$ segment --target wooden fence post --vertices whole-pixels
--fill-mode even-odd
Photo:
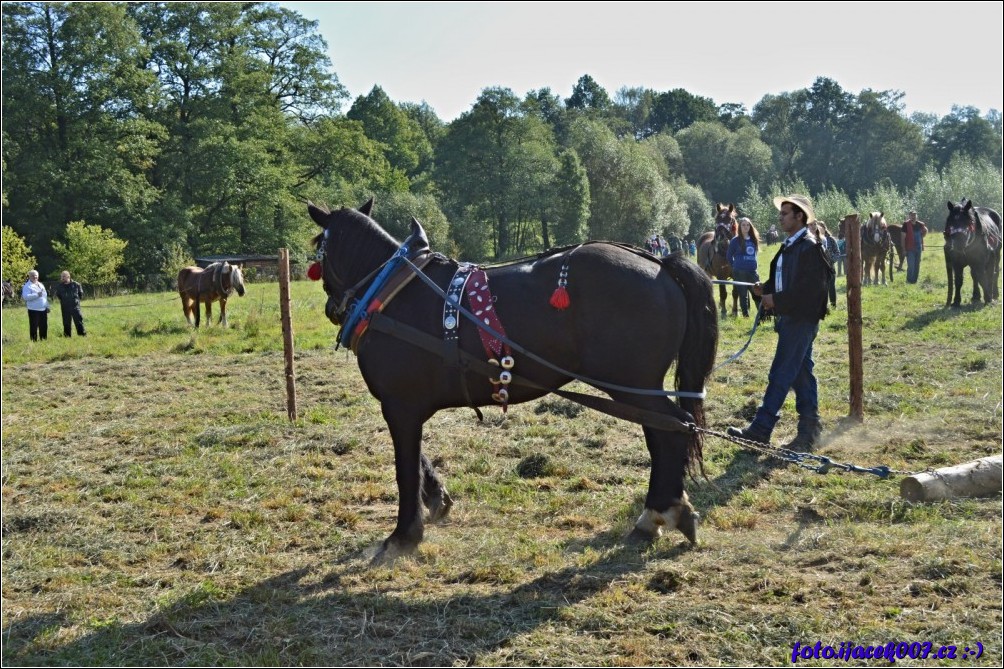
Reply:
[[[287,397],[287,413],[290,421],[295,421],[297,416],[295,378],[294,367],[294,345],[290,304],[290,277],[288,249],[282,247],[279,251],[279,279],[281,320],[283,335],[285,366],[285,374]]]
[[[861,282],[862,276],[860,233],[860,222],[857,214],[852,214],[844,217],[843,221],[846,243],[846,253],[847,307],[849,370],[850,417],[858,422],[863,422],[863,368]]]

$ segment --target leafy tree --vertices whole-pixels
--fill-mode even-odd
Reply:
[[[449,255],[456,255],[456,250],[450,239],[450,224],[433,196],[425,194],[416,194],[408,192],[379,192],[374,194],[375,202],[375,218],[386,231],[402,242],[410,233],[411,217],[418,219],[429,237],[430,245],[433,249]],[[354,201],[362,202],[366,199],[360,194]]]
[[[709,98],[694,95],[681,88],[679,88],[656,95],[653,101],[649,122],[652,133],[668,129],[677,132],[699,121],[714,121],[718,119],[718,111],[713,101]]]
[[[887,181],[876,185],[873,189],[860,192],[855,196],[856,209],[860,214],[863,222],[871,212],[876,211],[882,212],[887,222],[891,224],[895,224],[905,220],[908,209],[904,195],[891,182]]]
[[[953,106],[951,113],[938,121],[931,129],[927,154],[938,168],[945,168],[955,155],[963,155],[972,160],[985,160],[995,164],[1001,164],[1002,141],[999,111],[996,117],[996,128],[993,121],[993,111],[985,118],[980,117],[978,109],[970,106],[965,107]]]
[[[79,281],[95,285],[106,285],[115,282],[118,272],[124,261],[124,252],[128,243],[116,237],[113,232],[96,225],[87,225],[82,221],[75,221],[68,224],[65,231],[66,245],[58,241],[53,241],[53,248],[61,260],[61,267],[69,271]]]
[[[685,206],[681,203],[674,190],[662,177],[657,159],[650,150],[630,138],[619,140],[609,128],[596,121],[580,118],[573,123],[570,136],[573,147],[581,158],[588,176],[591,197],[589,227],[590,238],[640,243],[644,237],[655,232],[684,234],[690,223]]]
[[[721,202],[736,202],[742,195],[750,182],[763,186],[771,172],[771,149],[760,140],[755,128],[747,126],[733,133],[718,121],[712,122],[696,122],[676,135],[683,156],[686,175],[691,181],[702,185],[714,200]]]
[[[588,223],[591,199],[586,171],[574,150],[569,149],[562,152],[559,157],[560,166],[554,180],[553,193],[544,195],[548,205],[547,220],[553,221],[553,245],[558,246],[579,243],[586,240],[588,233]],[[544,246],[552,246],[545,229]]]
[[[126,6],[120,3],[4,3],[3,8],[3,135],[15,141],[4,144],[6,210],[3,220],[24,235],[39,256],[40,270],[45,275],[55,267],[51,244],[69,220],[85,219],[124,232],[130,228],[142,231],[158,195],[150,177],[163,137],[163,127],[141,115],[153,99],[155,75],[141,66],[149,54],[133,21],[128,18]]]
[[[611,107],[611,100],[605,89],[601,86],[588,74],[583,74],[573,88],[571,96],[565,100],[566,107],[570,109],[583,110],[592,110],[598,112],[605,112]]]
[[[165,258],[160,267],[161,273],[169,279],[174,280],[182,269],[192,266],[196,264],[187,248],[181,242],[175,241],[167,246]]]
[[[473,107],[450,125],[447,135],[440,144],[437,159],[436,179],[442,190],[447,211],[453,226],[454,237],[467,257],[479,258],[490,252],[495,257],[507,257],[541,242],[527,226],[540,222],[540,210],[536,203],[558,169],[554,139],[551,130],[539,117],[525,113],[518,98],[508,88],[490,88],[484,90]],[[468,229],[486,227],[491,237],[473,233]],[[491,248],[468,246],[491,238]]]
[[[916,210],[920,219],[926,221],[932,229],[942,230],[947,217],[947,201],[958,202],[964,198],[972,200],[977,205],[991,207],[998,211],[1004,211],[1004,194],[1001,189],[1003,183],[1001,168],[985,161],[973,160],[957,154],[944,169],[938,169],[932,165],[925,168],[918,180],[904,200],[908,208]]]
[[[839,223],[847,214],[860,213],[852,202],[851,198],[843,191],[834,187],[832,187],[814,195],[812,199],[816,216],[820,220],[824,221],[832,235],[837,236]]]
[[[684,174],[684,157],[678,141],[670,132],[664,131],[647,137],[641,141],[642,145],[649,149],[657,159],[658,165],[663,178],[669,180],[675,176],[680,176]]]
[[[432,159],[432,146],[422,128],[401,109],[393,103],[379,85],[374,87],[368,95],[358,97],[348,113],[347,118],[361,122],[367,137],[383,144],[385,156],[392,167],[401,171],[410,178],[417,177],[421,166],[429,166]]]
[[[23,281],[30,270],[36,267],[36,260],[24,239],[11,228],[5,225],[2,228],[2,279],[11,281],[16,285],[19,280]]]
[[[686,182],[682,178],[678,178],[673,184],[676,193],[680,201],[686,208],[688,223],[682,234],[686,238],[696,240],[703,232],[713,229],[714,219],[712,214],[713,206],[701,189]]]

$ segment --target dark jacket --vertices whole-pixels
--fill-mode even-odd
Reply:
[[[807,231],[792,245],[783,244],[771,262],[769,277],[763,288],[763,293],[772,294],[774,303],[774,315],[787,316],[798,320],[821,321],[828,312],[828,282],[834,271],[822,246],[812,234]],[[776,292],[774,284],[778,258],[782,256],[782,292]]]
[[[59,282],[56,287],[54,293],[56,298],[59,299],[62,309],[69,310],[79,307],[83,294],[81,283],[72,280],[68,283]]]

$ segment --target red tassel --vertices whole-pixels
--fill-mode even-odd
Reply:
[[[559,310],[563,310],[568,308],[570,304],[570,299],[567,291],[564,286],[559,286],[553,293],[550,299],[551,306]]]
[[[321,264],[318,262],[313,262],[309,267],[307,273],[308,278],[314,281],[320,280],[322,273]]]

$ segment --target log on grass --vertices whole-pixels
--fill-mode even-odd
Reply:
[[[997,455],[962,464],[914,475],[903,479],[900,487],[901,497],[914,502],[927,502],[962,497],[975,497],[1000,493],[1002,489],[1002,456]]]

